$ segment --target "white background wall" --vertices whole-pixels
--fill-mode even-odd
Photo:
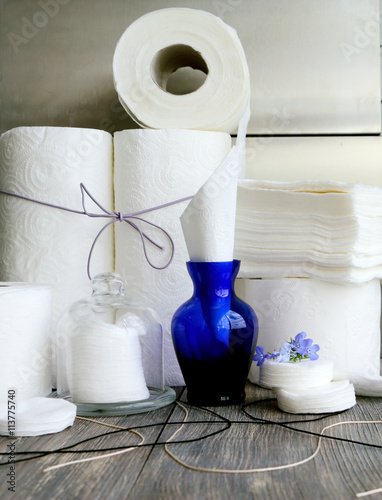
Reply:
[[[373,31],[378,19],[378,0],[97,0],[1,0],[0,65],[1,74],[0,132],[22,125],[51,125],[101,128],[110,132],[136,126],[120,106],[113,86],[112,59],[116,43],[128,25],[142,15],[153,10],[169,7],[188,7],[206,10],[218,16],[237,30],[246,52],[251,74],[252,90],[252,116],[249,132],[257,134],[380,133],[380,102],[378,29]]]

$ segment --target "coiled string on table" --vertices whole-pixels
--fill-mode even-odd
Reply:
[[[124,450],[128,447],[133,449],[142,447],[157,446],[161,446],[191,443],[201,441],[226,432],[233,425],[270,425],[279,426],[295,432],[326,439],[361,445],[363,446],[382,449],[382,445],[328,435],[299,428],[291,427],[291,424],[301,424],[323,420],[330,417],[344,413],[344,411],[320,415],[315,417],[303,419],[293,419],[280,421],[261,418],[248,413],[247,408],[251,406],[274,401],[274,398],[253,401],[241,406],[241,412],[250,419],[248,420],[233,420],[228,418],[209,408],[202,407],[191,405],[187,403],[176,401],[175,403],[184,408],[187,407],[208,413],[220,420],[206,420],[208,419],[194,420],[168,421],[122,428],[78,441],[72,444],[52,450],[16,451],[14,455],[32,455],[34,456],[17,459],[15,463],[23,462],[40,458],[52,454],[60,454],[71,453],[75,454],[108,452]],[[223,428],[189,439],[172,439],[175,434],[168,440],[126,445],[101,448],[75,450],[74,448],[99,438],[113,435],[124,432],[133,432],[144,429],[161,426],[161,434],[166,426],[181,425],[202,425],[200,424],[219,425],[225,424]],[[338,422],[324,428],[347,424],[382,423],[382,421],[347,421],[345,422]],[[113,427],[112,425],[92,420],[98,424]],[[8,462],[1,462],[0,466],[9,465]],[[9,452],[1,452],[0,455],[7,456]],[[228,472],[236,473],[239,471],[232,470]],[[211,472],[220,472],[220,470],[211,470]],[[254,468],[251,472],[255,472]]]

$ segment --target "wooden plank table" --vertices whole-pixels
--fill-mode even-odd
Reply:
[[[269,500],[288,499],[326,499],[347,500],[355,498],[357,493],[382,487],[382,449],[323,439],[321,449],[313,459],[295,467],[272,471],[234,474],[190,470],[176,462],[165,451],[163,445],[141,447],[113,457],[69,466],[43,473],[45,467],[99,454],[53,454],[38,459],[16,464],[16,494],[7,490],[8,464],[0,468],[0,499],[92,499],[232,499],[236,498]],[[318,438],[286,429],[280,426],[253,424],[240,410],[240,406],[212,407],[219,414],[236,422],[225,432],[198,442],[168,445],[169,451],[192,467],[223,469],[244,469],[276,466],[302,460],[312,454],[317,446]],[[181,422],[185,417],[184,409],[175,403],[167,407],[149,413],[123,417],[104,417],[96,420],[126,427],[158,423],[162,425],[141,430],[147,444],[168,440],[180,426],[168,422]],[[58,434],[31,438],[17,438],[16,451],[54,449],[113,430],[91,422],[76,420],[73,426]],[[320,433],[325,426],[341,421],[382,420],[382,400],[378,398],[359,398],[357,406],[344,413],[313,422],[296,424],[290,426]],[[188,419],[196,422],[180,429],[175,439],[184,440],[204,435],[225,426],[212,422],[220,419],[197,408],[188,408]],[[382,424],[363,424],[339,426],[328,430],[325,434],[382,445]],[[275,401],[266,401],[247,407],[248,412],[260,418],[282,422],[301,419],[305,420],[311,416],[293,416],[279,411]],[[123,432],[86,443],[80,448],[87,449],[137,444],[140,440],[137,436]],[[273,397],[271,392],[248,383],[246,402]],[[5,452],[11,439],[3,436],[0,440],[0,451]],[[177,387],[178,399],[186,402],[186,390]],[[382,492],[365,498],[382,499]]]

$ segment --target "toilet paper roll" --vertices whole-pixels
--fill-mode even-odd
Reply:
[[[52,303],[52,289],[49,285],[25,283],[2,283],[0,285],[0,401],[6,401],[8,397],[8,391],[13,390],[12,395],[19,400],[37,396],[45,396],[51,393],[52,389],[51,329]]]
[[[0,189],[1,189],[82,211],[80,185],[81,181],[102,205],[111,210],[113,206],[112,173],[112,137],[109,133],[97,130],[59,127],[18,127],[7,132],[0,137]],[[62,310],[89,292],[89,282],[86,272],[87,257],[94,237],[104,224],[104,220],[96,219],[70,213],[0,194],[0,279],[4,281],[24,281],[54,284],[53,326]],[[91,270],[101,272],[113,271],[113,235],[111,230],[103,234],[96,246]],[[90,211],[100,212],[91,201],[87,206]]]
[[[271,388],[305,389],[314,387],[318,387],[329,384],[332,380],[333,376],[333,362],[330,360],[318,360],[312,361],[308,360],[304,360],[300,362],[277,362],[273,360],[266,360],[260,367],[260,371],[259,384],[266,388]]]
[[[113,64],[114,83],[122,105],[135,121],[142,126],[153,128],[178,128],[234,132],[246,108],[250,90],[248,68],[243,48],[235,30],[226,24],[219,18],[208,12],[185,8],[170,8],[156,11],[144,15],[128,27],[117,44],[114,55]],[[207,74],[203,84],[192,92],[182,95],[170,93],[169,78],[177,69],[189,67]]]
[[[312,279],[284,278],[286,279],[236,279],[236,287],[239,295],[252,306],[259,318],[259,333],[258,344],[264,347],[265,352],[279,349],[290,337],[294,337],[298,332],[305,331],[308,337],[320,346],[319,359],[332,359],[334,363],[334,379],[348,379],[354,384],[357,395],[382,395],[382,378],[380,374],[380,337],[381,293],[379,280],[373,280],[360,285],[340,285]],[[250,381],[259,382],[259,369],[253,362],[250,373]]]
[[[115,153],[114,179],[116,208],[123,213],[134,212],[195,194],[220,164],[231,149],[231,137],[226,133],[167,129],[165,130],[128,130],[116,133],[114,141]],[[116,224],[116,271],[126,279],[128,292],[136,296],[156,310],[161,319],[164,333],[164,352],[165,382],[170,385],[182,385],[184,381],[176,358],[172,342],[170,329],[172,316],[178,307],[192,296],[192,282],[186,270],[186,263],[188,256],[179,218],[185,207],[187,201],[145,214],[146,219],[165,228],[171,235],[175,244],[174,258],[170,266],[166,269],[159,271],[149,266],[142,251],[142,244],[138,233],[127,228],[125,224]],[[155,264],[164,264],[168,259],[168,251],[159,251],[147,242],[147,250]],[[150,233],[156,240],[168,248],[168,242],[161,233],[155,234]],[[145,352],[152,350],[152,362],[160,356],[156,346],[146,346]]]
[[[314,413],[326,413],[346,410],[354,406],[356,402],[354,387],[348,380],[334,381],[322,387],[311,388],[300,390],[291,388],[285,389],[276,389],[276,395],[279,408],[285,412],[297,414]]]

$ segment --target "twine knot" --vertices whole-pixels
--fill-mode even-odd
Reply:
[[[91,257],[95,246],[99,238],[105,229],[116,222],[126,222],[140,234],[145,257],[149,265],[155,269],[162,270],[166,268],[171,264],[174,254],[174,243],[169,233],[164,228],[145,219],[138,216],[140,215],[185,201],[192,199],[193,196],[186,197],[157,206],[133,213],[125,214],[121,212],[111,212],[104,208],[90,193],[86,188],[82,182],[80,185],[82,200],[82,205],[83,211],[73,209],[35,199],[34,198],[6,191],[0,189],[0,193],[29,201],[42,205],[81,215],[85,215],[92,218],[110,218],[111,220],[105,224],[97,234],[93,241],[88,255],[87,268],[87,272],[89,279],[91,279],[90,270]],[[165,235],[169,242],[171,247],[171,255],[167,262],[162,266],[156,266],[151,261],[147,253],[146,246],[146,240],[163,251],[164,247],[157,243],[141,230],[137,223],[138,221],[158,229]],[[86,196],[92,200],[104,213],[93,213],[88,211],[85,206]]]

